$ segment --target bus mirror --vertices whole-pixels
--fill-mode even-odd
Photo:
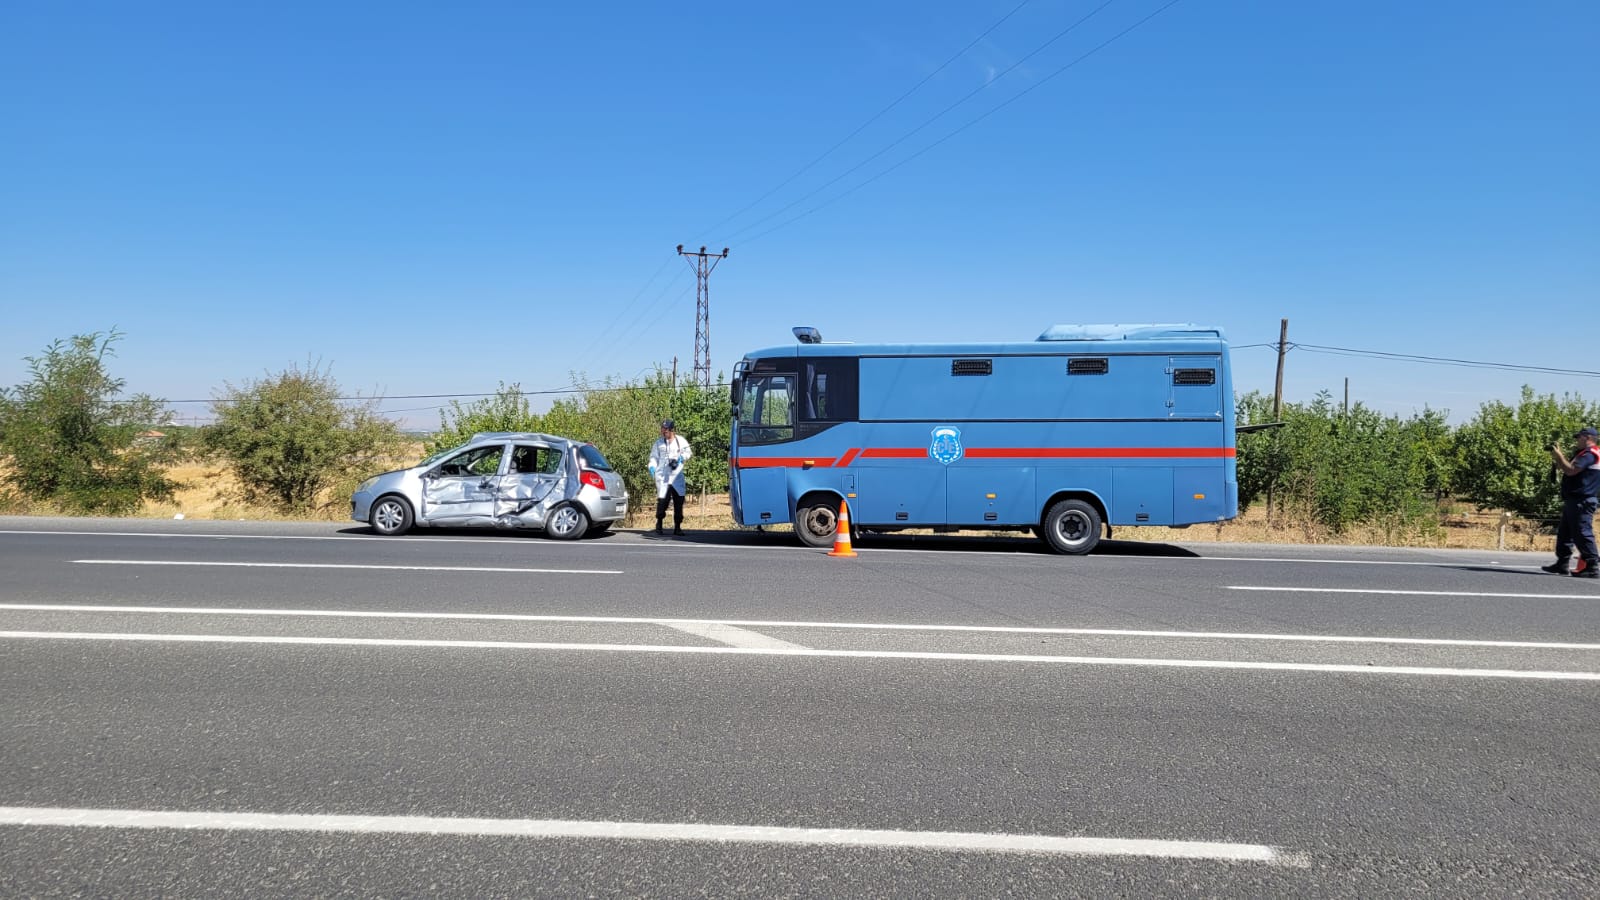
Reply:
[[[732,381],[730,401],[734,417],[737,418],[740,413],[740,403],[742,392],[742,377],[735,375]]]

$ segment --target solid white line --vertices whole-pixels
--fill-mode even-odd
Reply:
[[[274,568],[309,569],[458,572],[506,573],[569,574],[624,574],[619,570],[596,570],[508,567],[430,566],[410,565],[334,564],[258,562],[132,560],[100,559],[81,559],[71,561],[78,564],[101,565],[207,567]]]
[[[1036,663],[1115,666],[1409,675],[1578,681],[1600,681],[1600,672],[1485,669],[1183,659],[1096,657],[911,651],[880,651],[800,648],[794,649],[543,642],[511,642],[476,640],[399,639],[323,637],[15,631],[0,631],[0,639],[27,639],[187,643],[531,650],[721,655],[752,655],[802,657]]]
[[[534,549],[580,548],[585,549],[659,549],[662,545],[658,543],[639,544],[607,542],[554,542],[535,539],[530,534],[519,537],[482,537],[411,534],[400,537],[355,534],[333,535],[283,535],[206,533],[66,531],[26,530],[0,530],[0,535],[30,535],[151,538],[187,538],[207,540],[328,541],[366,541],[385,542],[397,546],[415,543],[472,543],[513,544]],[[713,549],[712,545],[679,542],[674,544],[672,552],[702,549]],[[809,549],[796,546],[796,550]]]
[[[1267,592],[1356,594],[1461,597],[1503,598],[1594,601],[1600,598],[1600,593],[1576,594],[1447,591],[1368,588],[1338,588],[1271,586],[1228,586],[1229,590]]]
[[[1174,631],[1017,626],[1002,626],[713,619],[434,612],[269,609],[55,604],[0,603],[0,611],[26,611],[283,617],[357,618],[490,621],[685,626],[728,626],[752,628],[783,628],[1016,634],[1343,643],[1572,650],[1600,650],[1600,643],[1589,643],[1298,634]]]
[[[1196,561],[1225,562],[1298,563],[1389,566],[1459,567],[1463,565],[1488,565],[1506,569],[1530,569],[1537,568],[1537,564],[1503,563],[1496,561],[1480,561],[1467,559],[1455,560],[1415,561],[1337,559],[1210,556],[1212,557],[1187,557]],[[1150,559],[1170,559],[1183,557],[1146,557]]]
[[[683,632],[717,641],[733,647],[777,649],[809,649],[801,645],[785,641],[746,629],[722,623],[710,623],[665,621],[661,624]]]
[[[0,807],[0,825],[153,829],[381,833],[512,837],[753,843],[984,852],[1146,857],[1248,862],[1304,867],[1305,857],[1265,845],[1220,842],[1049,836],[1020,834],[595,821],[404,816],[194,812],[56,808]]]

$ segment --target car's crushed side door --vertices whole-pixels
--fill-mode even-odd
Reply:
[[[550,509],[564,499],[569,475],[565,447],[542,444],[516,444],[513,448],[509,465],[500,480],[495,506],[496,524],[520,527],[542,528]]]
[[[443,461],[422,477],[421,508],[418,512],[418,520],[434,524],[443,523],[462,524],[480,520],[486,523],[493,518],[498,485],[498,473],[502,470],[503,445],[486,445],[465,450]]]

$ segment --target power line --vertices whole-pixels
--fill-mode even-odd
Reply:
[[[848,196],[900,168],[1005,108],[1060,75],[1081,63],[1175,5],[1182,0],[1170,0],[1162,6],[1017,94],[878,173],[810,209],[753,236],[743,239],[742,243],[747,244],[790,225]]]
[[[830,187],[874,161],[980,93],[988,89],[1033,57],[1084,24],[1117,0],[1105,0],[1092,10],[977,88],[971,91],[898,138],[837,176],[771,213],[746,225],[729,235],[730,240],[779,215]],[[1072,63],[1001,104],[994,109],[879,174],[822,205],[825,206],[894,170],[987,116],[1030,92],[1036,87],[1100,49],[1098,47]],[[1163,7],[1112,38],[1106,45],[1137,27],[1167,7]],[[760,233],[757,237],[770,233],[774,228]],[[1174,5],[1179,0],[1172,0],[1166,6]],[[815,211],[811,210],[796,219]]]
[[[1579,370],[1487,361],[1440,357],[1299,343],[1290,346],[1310,352],[1448,366],[1514,371],[1523,371],[1544,374],[1571,375],[1586,377],[1600,377],[1600,371]]]
[[[791,183],[797,178],[814,167],[879,119],[892,110],[969,51],[1028,4],[1032,0],[1023,0],[960,50],[887,105],[871,116],[843,138],[769,190],[725,218],[699,233],[707,234],[737,218]]]

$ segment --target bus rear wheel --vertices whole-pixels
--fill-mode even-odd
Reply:
[[[838,509],[827,500],[813,502],[797,510],[795,532],[800,541],[808,547],[819,548],[827,548],[833,545],[838,524]]]
[[[1046,515],[1043,524],[1043,536],[1047,544],[1058,553],[1077,555],[1089,553],[1099,542],[1104,522],[1093,505],[1079,499],[1064,499],[1052,505]]]

